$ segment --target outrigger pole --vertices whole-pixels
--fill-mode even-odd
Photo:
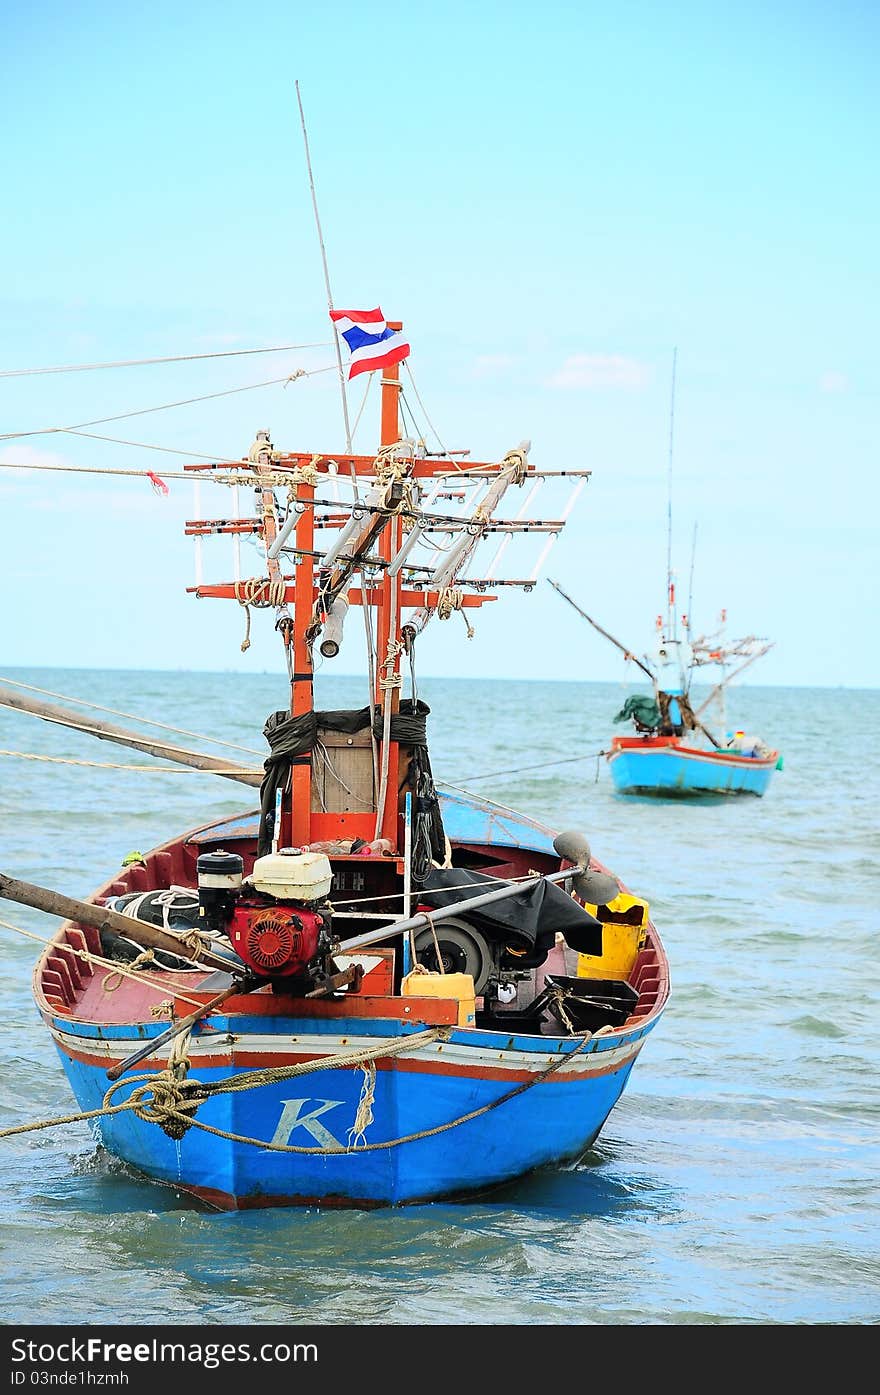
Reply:
[[[704,711],[722,690],[729,683],[754,661],[761,657],[773,647],[773,643],[767,643],[763,648],[751,655],[741,664],[717,684],[713,688],[694,714],[696,718]]]
[[[602,627],[573,601],[556,581],[548,578],[550,585],[572,605],[574,609],[599,632],[622,652],[627,660],[634,662],[649,678],[656,693],[657,689],[657,683],[654,675],[648,667],[638,659],[634,653]]]

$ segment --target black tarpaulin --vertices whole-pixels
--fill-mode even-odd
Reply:
[[[472,910],[467,909],[467,900],[500,888],[504,881],[478,872],[460,868],[431,869],[419,894],[419,901],[433,907],[449,907],[460,904],[463,916],[481,930],[487,938],[539,949],[552,947],[557,932],[561,933],[570,947],[577,952],[598,955],[602,953],[602,924],[560,887],[542,880],[516,894]]]
[[[311,711],[295,716],[283,710],[270,714],[264,727],[264,734],[272,753],[264,762],[265,775],[261,783],[261,812],[258,842],[258,857],[271,851],[277,789],[286,787],[293,761],[308,756],[313,749],[320,731],[330,730],[352,735],[370,727],[378,740],[383,738],[382,708],[366,706],[355,710]],[[414,884],[419,886],[432,859],[441,862],[445,856],[445,834],[428,754],[426,730],[430,709],[424,701],[402,698],[397,712],[391,715],[390,740],[411,748],[409,780],[413,793],[413,828],[412,871]]]

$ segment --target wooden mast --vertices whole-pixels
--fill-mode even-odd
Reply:
[[[301,480],[296,487],[296,504],[303,506],[295,530],[297,554],[294,566],[294,601],[293,668],[291,676],[291,713],[294,717],[304,715],[313,709],[314,697],[312,652],[302,618],[309,615],[312,609],[314,588],[314,512],[311,506],[315,493],[314,485]],[[311,841],[312,767],[311,757],[294,758],[291,770],[289,839],[280,845],[300,847]]]
[[[275,609],[290,680],[290,716],[302,719],[314,711],[313,646],[326,628],[324,658],[338,653],[346,609],[357,604],[376,609],[375,624],[367,626],[377,653],[369,700],[378,740],[378,775],[369,730],[341,731],[335,722],[318,727],[316,746],[293,757],[288,785],[282,793],[277,846],[300,847],[322,841],[386,838],[400,869],[406,847],[403,790],[411,753],[408,741],[391,740],[391,728],[400,710],[403,635],[410,644],[432,617],[491,603],[497,586],[533,587],[536,573],[526,580],[465,580],[461,577],[480,538],[490,531],[559,531],[561,523],[495,520],[494,511],[510,485],[521,485],[527,476],[571,475],[587,479],[589,470],[535,471],[528,463],[526,442],[496,462],[472,462],[463,473],[465,479],[488,481],[485,495],[472,514],[452,517],[422,512],[413,482],[452,474],[448,456],[434,458],[401,437],[401,385],[399,362],[382,369],[378,452],[368,455],[276,451],[263,431],[240,467],[242,481],[256,485],[258,518],[188,520],[187,535],[257,534],[265,545],[268,576],[248,582],[199,583],[188,590],[196,596],[222,598]],[[463,534],[439,567],[404,565],[407,521],[415,528],[432,525]],[[337,473],[350,474],[356,488],[352,511],[329,509],[321,485]],[[239,483],[227,466],[205,463],[184,468],[222,483]],[[288,510],[279,524],[274,489],[288,485]],[[341,530],[329,547],[322,539],[332,529]],[[357,495],[357,479],[369,482],[366,494]],[[388,330],[400,332],[403,323],[387,321]]]
[[[377,616],[377,654],[375,703],[381,713],[384,708],[385,692],[389,692],[391,719],[399,712],[400,697],[401,581],[399,571],[393,577],[385,567],[380,585],[381,599]],[[387,769],[388,775],[379,793],[384,805],[376,812],[379,836],[389,839],[395,852],[399,852],[398,809],[399,765],[399,745],[389,739],[385,751],[380,740],[380,768]],[[400,438],[399,398],[401,389],[399,362],[384,369],[382,376],[380,443],[383,449],[393,446]],[[388,519],[380,542],[380,555],[388,564],[400,549],[402,528],[400,514],[392,514]],[[387,328],[393,331],[402,331],[401,321],[388,321]]]
[[[295,506],[301,510],[295,527],[293,593],[294,621],[287,648],[292,655],[290,712],[295,718],[309,713],[314,707],[314,680],[312,648],[325,617],[322,610],[345,588],[354,565],[340,556],[328,573],[316,576],[314,554],[315,532],[315,486],[300,479],[296,486]],[[364,585],[350,593],[353,602],[376,606],[377,664],[373,700],[382,719],[387,689],[391,718],[399,711],[399,689],[402,585],[399,573],[391,577],[386,566],[380,581],[373,588]],[[316,808],[314,758],[313,753],[294,759],[289,788],[283,801],[280,846],[303,846],[328,836],[328,820],[333,823],[332,811]],[[390,840],[393,852],[400,854],[398,802],[400,752],[397,742],[389,741],[385,752],[380,742],[380,762],[387,772],[381,809],[364,808],[338,816],[339,826],[370,841],[375,833]],[[356,562],[375,537],[382,560],[389,563],[399,548],[403,525],[398,514],[370,514],[360,532],[343,551]],[[398,363],[382,371],[380,448],[395,446],[400,437],[399,396],[401,388]],[[274,525],[263,532],[267,551],[277,532]],[[401,322],[388,322],[389,329],[401,330]]]

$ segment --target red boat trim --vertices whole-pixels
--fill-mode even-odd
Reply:
[[[645,738],[616,736],[612,738],[609,760],[622,753],[638,753],[641,749],[657,754],[668,754],[715,763],[753,768],[762,768],[775,765],[780,752],[774,751],[766,757],[753,757],[734,752],[704,750],[687,746],[676,738],[654,737]]]
[[[517,1067],[464,1065],[437,1059],[409,1059],[380,1057],[375,1060],[377,1070],[510,1083],[524,1083],[533,1079],[548,1064],[542,1059],[536,1061],[534,1070]],[[237,1051],[233,1054],[201,1056],[191,1063],[194,1071],[215,1069],[233,1072],[237,1066],[263,1068],[293,1065],[327,1058],[313,1053],[254,1053]],[[584,1080],[615,1074],[639,1053],[643,1038],[621,1043],[619,1048],[627,1053],[621,1059],[615,1051],[615,1061],[606,1063],[601,1058],[610,1053],[592,1053],[578,1058],[591,1066],[588,1070],[559,1068],[566,1080]],[[68,1059],[89,1066],[107,1070],[116,1060],[124,1058],[108,1055],[100,1056],[72,1049],[54,1039],[59,1048]],[[147,1071],[165,1069],[167,1061],[161,1058],[146,1058],[132,1073],[132,1078]]]

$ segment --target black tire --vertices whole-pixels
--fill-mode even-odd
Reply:
[[[444,973],[467,973],[473,977],[475,994],[481,994],[494,967],[494,962],[490,946],[482,934],[466,921],[450,918],[435,926]],[[428,970],[436,972],[438,968],[436,949],[431,929],[426,927],[415,934],[416,959]]]

